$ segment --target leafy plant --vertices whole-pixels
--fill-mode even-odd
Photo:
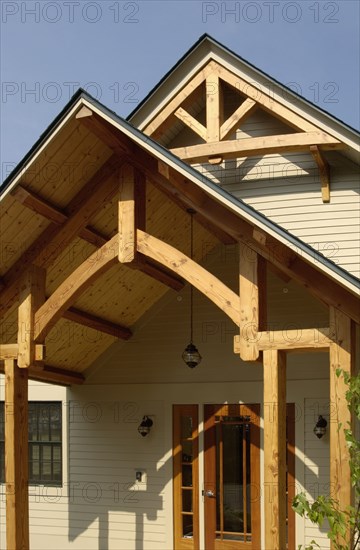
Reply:
[[[350,424],[349,426],[344,428],[345,436],[349,451],[350,461],[351,482],[354,489],[356,506],[351,506],[344,510],[340,510],[338,501],[329,496],[321,495],[311,504],[307,498],[305,493],[301,493],[296,496],[293,501],[292,507],[295,512],[301,516],[307,518],[313,523],[321,527],[326,519],[329,526],[327,537],[333,542],[333,547],[337,550],[359,550],[360,546],[360,441],[356,439]],[[360,375],[352,377],[341,369],[337,369],[336,373],[338,377],[342,375],[348,388],[346,392],[346,398],[349,410],[353,413],[356,418],[360,421]],[[310,545],[306,546],[304,550],[314,550],[321,547],[315,541],[311,541]],[[347,537],[350,528],[350,547]],[[302,549],[300,544],[298,550]]]

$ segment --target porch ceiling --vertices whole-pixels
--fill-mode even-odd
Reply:
[[[9,178],[0,203],[1,217],[2,259],[0,271],[0,309],[1,319],[0,345],[17,341],[18,324],[17,313],[18,297],[21,290],[21,276],[31,264],[46,269],[46,293],[48,297],[82,264],[118,232],[118,205],[121,168],[126,162],[134,165],[140,187],[146,183],[144,231],[169,244],[186,255],[190,254],[190,217],[187,211],[189,207],[196,210],[194,229],[194,258],[197,263],[218,243],[244,242],[267,260],[268,264],[301,284],[325,303],[339,308],[359,323],[359,300],[352,291],[344,287],[346,282],[337,272],[330,278],[326,272],[327,266],[306,257],[310,252],[292,248],[294,243],[254,211],[241,204],[233,204],[199,175],[166,153],[144,136],[110,113],[80,97],[69,106],[61,119],[41,139],[20,172]],[[161,265],[147,258],[140,271],[116,262],[81,294],[76,294],[75,300],[46,336],[46,367],[41,371],[32,369],[30,374],[45,379],[57,381],[54,371],[81,373],[118,337],[130,338],[133,327],[146,311],[171,288],[180,289],[185,282]]]

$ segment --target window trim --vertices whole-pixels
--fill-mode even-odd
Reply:
[[[52,487],[56,490],[64,487],[64,478],[67,471],[66,464],[65,443],[65,431],[64,431],[66,419],[63,413],[63,401],[59,399],[47,400],[39,400],[33,399],[28,401],[29,408],[34,404],[41,406],[48,405],[58,405],[60,417],[60,431],[61,437],[60,441],[53,441],[49,440],[45,441],[36,440],[34,441],[28,438],[29,452],[29,478],[28,487],[43,487],[50,488]],[[60,467],[61,471],[60,480],[50,480],[42,479],[38,480],[34,479],[30,479],[30,446],[40,445],[40,447],[46,445],[51,445],[51,448],[60,447]],[[4,439],[0,440],[1,447],[4,447],[4,452],[0,454],[3,458],[0,463],[0,465],[3,461],[4,475],[4,479],[0,481],[0,485],[5,485],[5,430],[4,432]],[[39,417],[37,414],[37,435],[39,432]],[[1,408],[5,409],[5,401],[0,401]],[[49,435],[51,438],[51,433],[50,420],[49,423]],[[4,425],[5,423],[5,415],[4,417]],[[54,454],[52,450],[50,454]]]

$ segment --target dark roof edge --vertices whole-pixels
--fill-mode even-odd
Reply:
[[[25,163],[31,158],[60,122],[74,106],[79,99],[83,98],[141,141],[145,144],[149,144],[153,149],[186,172],[192,177],[202,182],[210,189],[211,189],[235,206],[239,208],[277,234],[307,254],[314,257],[318,262],[327,267],[332,271],[351,284],[360,289],[360,279],[351,274],[293,235],[274,222],[268,219],[266,216],[232,195],[227,191],[216,184],[192,167],[188,165],[171,152],[135,127],[128,121],[121,117],[94,98],[87,92],[80,88],[72,97],[60,113],[41,135],[37,141],[16,167],[4,181],[0,189],[0,196],[5,191],[12,181],[21,171]]]
[[[89,97],[86,91],[81,88],[79,88],[59,113],[41,134],[29,151],[25,155],[17,164],[15,168],[10,173],[0,185],[0,198],[11,182],[21,171],[26,162],[32,157],[41,146],[44,141],[48,138],[50,134],[61,122],[76,103],[81,96]]]
[[[157,90],[186,58],[190,56],[193,51],[204,41],[207,40],[214,43],[218,47],[222,49],[239,60],[250,68],[271,81],[291,95],[300,100],[312,108],[327,116],[338,124],[340,124],[350,131],[356,134],[358,138],[360,135],[360,131],[350,125],[304,97],[282,83],[254,65],[217,40],[205,32],[185,53],[148,93],[126,118],[129,121],[141,108]]]

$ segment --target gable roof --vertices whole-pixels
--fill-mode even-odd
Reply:
[[[42,375],[47,381],[66,372],[65,380],[75,380],[117,338],[130,338],[131,329],[144,314],[170,288],[181,288],[185,282],[155,265],[148,265],[150,271],[133,270],[112,256],[106,272],[100,272],[99,279],[83,288],[73,301],[63,298],[63,293],[77,284],[78,269],[87,270],[93,256],[102,258],[99,249],[111,251],[117,237],[117,208],[119,183],[115,172],[123,161],[132,164],[147,181],[147,231],[176,250],[187,250],[186,234],[176,228],[187,226],[189,215],[186,210],[192,207],[197,213],[195,257],[201,262],[205,244],[213,247],[226,235],[234,242],[242,240],[288,276],[307,288],[315,297],[340,309],[355,321],[360,322],[359,300],[360,281],[252,208],[227,192],[182,161],[168,150],[107,108],[83,90],[79,90],[22,161],[4,182],[0,197],[3,214],[1,218],[8,243],[18,243],[4,259],[0,274],[1,293],[0,308],[5,325],[17,331],[16,302],[21,274],[33,263],[47,268],[46,293],[51,296],[40,309],[48,308],[51,317],[52,306],[61,294],[62,309],[58,310],[47,341],[47,365]],[[46,176],[46,169],[53,164],[60,166],[71,161],[77,171],[74,179],[70,173],[65,178]],[[238,300],[238,294],[225,287],[220,299],[227,302],[227,291]],[[79,336],[68,340],[68,321]],[[89,331],[85,339],[80,331],[84,325]],[[237,325],[237,313],[230,316]],[[97,323],[102,323],[98,338]]]
[[[164,76],[128,116],[127,120],[142,130],[156,114],[169,101],[169,97],[198,71],[211,59],[218,61],[234,71],[239,71],[254,87],[258,86],[261,91],[269,91],[280,102],[296,111],[325,129],[331,128],[333,135],[347,144],[349,149],[341,152],[355,162],[360,163],[360,134],[357,130],[326,111],[259,69],[208,34],[204,34],[199,39]]]
[[[45,131],[24,158],[5,180],[1,188],[0,200],[15,187],[43,149],[52,138],[66,122],[70,118],[77,112],[82,105],[88,105],[95,109],[98,114],[104,117],[118,128],[127,136],[146,150],[150,152],[160,160],[165,162],[184,175],[196,185],[241,216],[250,221],[267,233],[280,241],[291,249],[295,247],[299,249],[302,256],[313,264],[319,264],[326,274],[356,294],[360,291],[360,280],[296,237],[241,200],[237,198],[184,162],[167,149],[132,125],[129,121],[119,116],[83,90],[79,89],[52,123]]]

